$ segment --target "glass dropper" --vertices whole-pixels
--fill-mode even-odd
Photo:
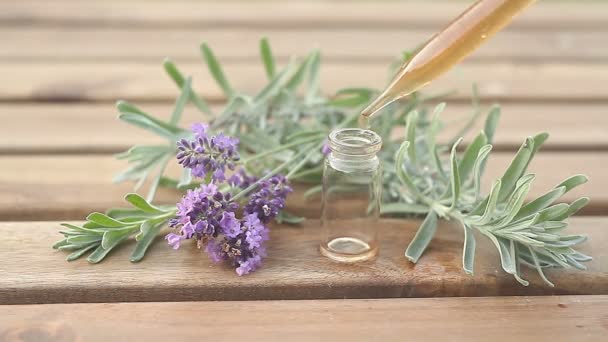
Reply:
[[[474,51],[485,41],[510,23],[517,14],[532,4],[536,0],[479,0],[471,6],[455,19],[445,28],[434,36],[409,60],[402,65],[386,89],[369,105],[362,112],[360,118],[360,127],[368,128],[369,119],[376,113],[389,104],[420,89],[448,70]]]

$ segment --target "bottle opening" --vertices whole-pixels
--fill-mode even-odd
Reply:
[[[373,131],[359,128],[345,128],[332,131],[329,136],[329,145],[332,151],[342,154],[357,156],[375,154],[380,150],[382,143],[381,137]]]

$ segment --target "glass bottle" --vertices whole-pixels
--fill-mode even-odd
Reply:
[[[381,164],[377,154],[381,147],[382,141],[379,135],[372,131],[358,128],[345,128],[332,131],[329,136],[329,145],[330,151],[325,160],[323,178],[322,209],[321,219],[322,229],[321,253],[331,259],[341,262],[355,262],[367,260],[376,256],[378,252],[377,229],[377,222],[380,210],[381,184]]]

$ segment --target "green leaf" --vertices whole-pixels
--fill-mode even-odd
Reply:
[[[421,225],[412,241],[410,243],[405,252],[405,255],[411,262],[416,263],[424,252],[428,246],[434,235],[436,231],[437,225],[437,216],[434,211],[430,211]]]
[[[561,216],[567,214],[569,207],[569,205],[564,203],[560,203],[544,209],[537,213],[532,223],[535,224],[546,221],[554,221]]]
[[[583,198],[579,198],[570,204],[567,211],[561,214],[554,217],[553,220],[564,220],[569,217],[576,214],[577,212],[589,203],[589,198],[585,197],[581,197]]]
[[[305,102],[310,105],[318,94],[319,90],[319,80],[320,58],[320,52],[317,50],[313,52],[313,53],[309,61],[308,70],[308,86],[305,97]]]
[[[498,201],[498,197],[502,186],[501,184],[501,180],[496,180],[493,185],[486,201],[481,203],[485,205],[478,207],[483,210],[483,214],[479,218],[474,220],[475,224],[479,225],[483,225],[489,223],[492,219],[494,215]]]
[[[176,65],[168,58],[166,58],[163,63],[163,66],[166,72],[179,88],[182,89],[184,85],[185,81],[184,77],[181,72],[177,69]],[[191,102],[195,105],[200,112],[208,114],[212,114],[211,110],[205,101],[201,98],[191,89],[189,96]]]
[[[419,115],[417,111],[413,111],[408,114],[406,121],[406,128],[407,130],[406,139],[409,143],[408,154],[411,161],[415,164],[416,162],[416,127],[418,123],[418,115]]]
[[[103,260],[111,250],[123,241],[129,237],[130,236],[126,234],[121,236],[123,238],[116,240],[113,241],[113,245],[109,245],[108,248],[104,248],[101,244],[88,256],[87,261],[91,263],[97,263]]]
[[[115,246],[118,242],[123,240],[124,236],[129,236],[132,234],[132,230],[128,229],[126,230],[112,230],[106,231],[103,235],[103,237],[101,245],[104,249],[109,249],[113,246]]]
[[[98,212],[94,212],[94,213],[89,214],[86,219],[99,225],[105,227],[114,228],[118,228],[128,226],[125,223],[114,219],[104,214]]]
[[[490,110],[487,117],[484,128],[484,132],[486,136],[488,145],[493,143],[495,133],[499,118],[500,118],[501,110],[500,106],[494,105]]]
[[[269,80],[273,78],[275,74],[275,60],[269,43],[266,37],[260,40],[260,53],[265,69],[266,74]]]
[[[508,201],[504,212],[505,216],[496,223],[495,224],[498,228],[506,225],[512,221],[517,214],[521,208],[530,189],[530,183],[534,180],[534,175],[526,175],[529,177],[522,177],[518,182],[516,188],[510,197]]]
[[[556,186],[556,188],[563,187],[565,187],[565,193],[580,185],[585,184],[588,180],[588,178],[584,175],[574,175],[561,182],[561,183]]]
[[[190,169],[186,168],[184,168],[181,173],[181,176],[179,181],[176,185],[177,188],[182,189],[188,188],[191,184],[193,179],[192,174]],[[162,179],[158,181],[162,181]]]
[[[185,134],[183,133],[187,132],[179,128],[174,125],[164,122],[142,111],[138,108],[130,104],[123,101],[118,101],[116,105],[119,112],[120,113],[119,118],[124,115],[130,118],[136,118],[134,120],[140,120],[137,122],[142,122],[142,125],[148,125],[156,129],[165,131],[170,132],[174,135]],[[136,111],[131,111],[133,109]]]
[[[98,244],[100,243],[94,243],[87,246],[73,252],[66,257],[67,262],[73,261],[79,258],[87,252],[92,249],[100,245]]]
[[[119,119],[126,122],[144,129],[162,136],[169,139],[173,141],[176,140],[176,134],[146,117],[139,114],[133,113],[124,113],[119,115]]]
[[[566,186],[560,186],[539,197],[525,205],[520,210],[514,218],[514,220],[518,220],[533,215],[552,204],[556,200],[560,198],[566,191]]]
[[[322,185],[319,185],[312,187],[305,191],[303,195],[305,199],[307,199],[316,194],[320,193],[322,190]]]
[[[131,262],[138,262],[142,260],[147,250],[155,239],[163,225],[164,225],[164,221],[159,223],[153,223],[152,220],[147,220],[142,224],[140,228],[140,233],[136,236],[137,243],[135,249],[130,258]]]
[[[234,96],[235,92],[230,84],[226,78],[219,61],[211,50],[205,42],[201,46],[201,51],[210,72],[213,77],[224,93],[227,98],[230,98]]]
[[[326,103],[330,106],[341,107],[359,107],[364,105],[371,101],[371,99],[374,94],[373,90],[366,88],[344,88],[337,91],[333,98]]]
[[[485,133],[481,132],[474,140],[466,149],[463,156],[458,165],[459,170],[461,179],[463,182],[467,180],[474,168],[475,163],[478,158],[480,150],[487,144],[487,139]]]
[[[528,247],[531,256],[538,273],[545,283],[552,287],[556,286],[550,281],[548,279],[545,275],[540,265],[538,257],[534,250],[530,247]]]
[[[456,158],[456,150],[458,145],[462,140],[461,136],[452,147],[450,159],[451,165],[451,178],[450,178],[452,197],[452,203],[449,210],[453,210],[456,206],[458,202],[460,194],[461,180],[459,170],[458,162]]]
[[[307,58],[302,61],[296,70],[291,76],[286,85],[285,88],[290,91],[294,91],[298,88],[305,78],[307,72],[306,72],[309,67],[311,58],[314,56],[311,53]]]
[[[254,104],[258,104],[267,102],[269,98],[276,96],[282,88],[286,86],[286,84],[293,72],[294,65],[291,63],[286,67],[278,74],[257,94],[253,100]]]
[[[426,214],[429,212],[430,208],[426,206],[422,205],[415,204],[411,204],[400,202],[390,203],[382,204],[380,213],[384,215],[387,214],[389,215],[394,214]]]
[[[487,144],[480,149],[476,158],[473,170],[473,181],[474,185],[475,201],[479,200],[478,199],[481,187],[481,178],[483,166],[486,161],[488,156],[492,149],[492,145]]]
[[[474,235],[473,230],[463,222],[461,221],[464,231],[463,261],[463,267],[464,271],[468,274],[473,275],[474,267],[474,259],[475,253],[476,243]]]
[[[290,213],[284,210],[281,210],[277,216],[276,221],[281,224],[283,223],[292,224],[298,224],[304,221],[306,219],[303,217],[297,216]]]
[[[169,122],[172,125],[176,125],[180,120],[184,110],[186,104],[189,100],[191,91],[191,83],[192,79],[189,77],[184,84],[180,95],[175,103],[173,112],[171,118]]]
[[[527,138],[524,144],[520,148],[518,152],[508,168],[507,169],[501,179],[502,184],[501,191],[498,198],[499,202],[504,201],[512,192],[517,182],[526,170],[531,158],[532,158],[534,149],[534,138]]]
[[[130,193],[125,196],[125,200],[135,207],[142,211],[146,213],[154,214],[158,214],[165,213],[165,211],[147,202],[144,198],[139,195],[135,193]]]
[[[72,236],[67,238],[67,242],[70,244],[77,245],[88,244],[100,241],[102,240],[102,237],[98,235],[81,235],[79,236]]]
[[[406,140],[401,145],[396,154],[395,163],[396,172],[397,176],[403,184],[407,186],[409,191],[413,195],[421,199],[424,197],[417,188],[414,183],[409,176],[405,173],[404,169],[405,157],[405,153],[409,150],[410,142]]]

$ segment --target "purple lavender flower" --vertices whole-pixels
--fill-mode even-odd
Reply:
[[[198,124],[193,127],[195,135],[194,140],[181,139],[177,144],[178,150],[177,157],[178,161],[183,167],[191,169],[192,175],[196,177],[203,178],[210,174],[212,179],[216,182],[221,182],[225,180],[225,173],[226,169],[235,170],[236,163],[239,159],[238,148],[239,140],[233,137],[227,136],[221,133],[215,136],[208,137],[208,126],[203,124]]]
[[[263,242],[269,239],[268,232],[268,228],[264,225],[262,223],[256,214],[249,214],[244,217],[243,222],[243,226],[245,229],[245,241],[247,242],[249,249],[253,251],[262,247]]]
[[[289,185],[285,176],[278,174],[264,181],[260,182],[258,190],[251,195],[249,201],[245,207],[244,210],[246,214],[250,214],[255,213],[263,223],[269,223],[285,206],[286,198],[288,194],[292,192],[292,188]]]
[[[329,143],[330,142],[325,141],[321,149],[322,154],[326,156],[330,154],[331,153],[331,149]]]
[[[245,275],[254,271],[261,266],[262,262],[262,256],[260,255],[256,255],[244,260],[240,262],[239,263],[237,268],[236,269],[236,273],[240,276]]]
[[[234,212],[224,212],[220,221],[220,226],[222,229],[222,233],[226,236],[230,238],[234,238],[238,236],[241,232],[241,226],[239,221],[235,217]]]
[[[257,178],[254,176],[248,175],[246,171],[242,168],[241,168],[227,179],[228,184],[235,187],[240,187],[238,188],[244,189],[248,187],[257,181]]]
[[[184,239],[183,236],[177,234],[171,233],[169,233],[165,238],[168,242],[168,244],[172,246],[173,249],[179,249],[181,241]]]

